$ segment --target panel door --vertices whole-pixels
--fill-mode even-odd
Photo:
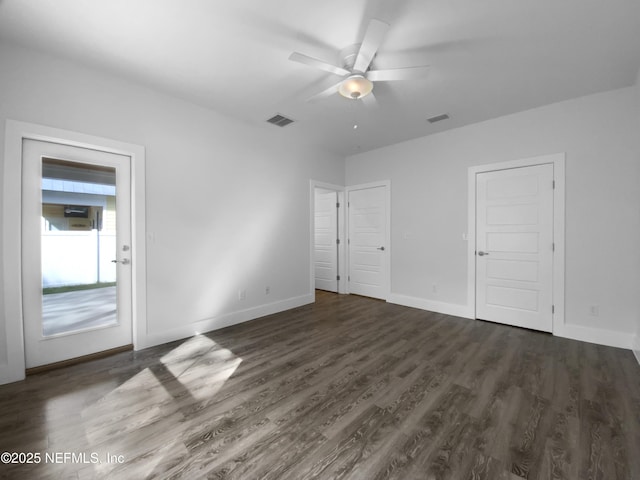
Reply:
[[[314,261],[315,271],[315,288],[334,292],[338,292],[338,246],[337,242],[338,236],[338,218],[337,211],[338,195],[336,191],[329,191],[321,189],[316,189],[315,194],[315,257]]]
[[[389,247],[386,243],[387,239],[387,186],[377,186],[369,188],[350,190],[348,197],[349,229],[349,292],[355,294],[382,299],[386,299],[388,287],[388,261]]]
[[[549,332],[552,330],[553,215],[553,164],[543,165],[480,173],[476,177],[477,206],[476,219],[476,318]]]

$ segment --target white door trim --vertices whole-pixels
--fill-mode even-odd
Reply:
[[[546,164],[552,164],[554,168],[554,179],[555,183],[553,212],[554,216],[553,232],[555,248],[553,263],[553,303],[555,307],[553,317],[553,334],[563,336],[565,321],[565,166],[565,153],[557,153],[512,161],[469,167],[468,172],[468,267],[468,279],[467,283],[468,303],[471,318],[476,318],[476,266],[475,257],[476,235],[476,175],[479,173],[516,168]]]
[[[23,327],[21,250],[22,144],[23,139],[33,139],[120,154],[131,157],[132,255],[132,305],[133,339],[134,349],[144,348],[147,329],[146,313],[145,182],[145,150],[142,146],[50,127],[11,120],[7,120],[5,131],[2,228],[3,265],[4,290],[3,295],[7,358],[0,358],[0,384],[21,380],[25,378],[24,332]]]
[[[338,238],[340,242],[338,250],[338,274],[341,279],[338,283],[338,293],[343,294],[347,293],[346,288],[346,243],[346,227],[345,223],[346,219],[345,210],[345,200],[344,195],[345,187],[333,184],[312,180],[310,180],[310,255],[310,274],[309,293],[312,294],[315,302],[315,264],[314,260],[315,252],[315,188],[337,191],[338,195],[338,201],[340,204],[338,211]]]
[[[385,262],[385,267],[386,275],[384,289],[383,287],[385,301],[389,300],[391,289],[391,239],[391,184],[390,180],[382,180],[384,181],[366,183],[366,184],[353,185],[346,187],[346,196],[345,200],[348,201],[350,191],[381,187],[385,187],[386,198],[385,202],[386,214],[386,223],[385,227],[386,231],[385,246],[388,254],[384,256]],[[349,209],[347,208],[346,222],[347,239],[351,236],[348,230],[349,220]],[[345,273],[350,271],[350,267],[349,248],[346,249],[347,260],[346,264],[347,268]],[[347,293],[349,293],[349,285],[347,281]]]

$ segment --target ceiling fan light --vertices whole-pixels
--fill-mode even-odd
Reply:
[[[354,74],[345,79],[339,86],[339,92],[343,97],[355,100],[370,94],[373,88],[373,83],[360,74]]]

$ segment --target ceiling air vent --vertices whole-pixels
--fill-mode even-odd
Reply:
[[[446,120],[450,118],[448,114],[442,114],[427,119],[428,122],[431,123],[435,123],[441,121]]]
[[[267,122],[280,127],[284,127],[294,122],[294,120],[288,118],[282,115],[278,114],[276,114],[276,115],[267,120]]]

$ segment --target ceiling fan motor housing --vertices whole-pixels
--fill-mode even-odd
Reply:
[[[361,45],[362,44],[358,43],[349,46],[340,51],[339,56],[339,61],[342,66],[347,70],[352,71],[354,65]]]

